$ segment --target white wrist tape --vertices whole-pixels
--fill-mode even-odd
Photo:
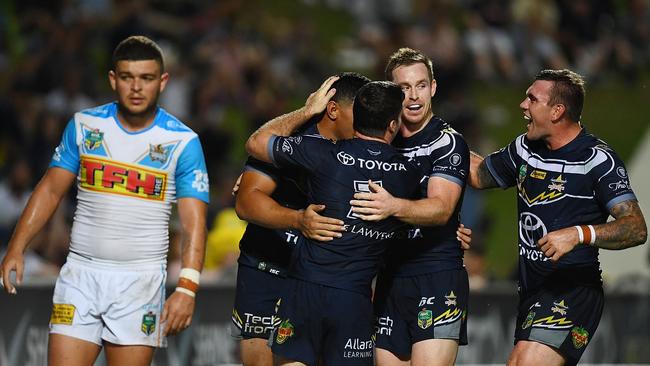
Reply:
[[[584,235],[582,227],[578,226],[573,226],[577,229],[579,238],[579,243],[582,244],[584,243]]]
[[[178,292],[186,294],[194,298],[196,297],[196,294],[192,291],[182,287],[176,287],[175,291]]]
[[[195,269],[191,268],[182,268],[180,272],[179,277],[188,279],[193,282],[197,284],[197,285],[200,284],[200,272]]]

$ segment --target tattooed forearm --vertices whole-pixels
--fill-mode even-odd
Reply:
[[[484,160],[479,166],[477,170],[479,183],[481,188],[491,188],[498,187],[498,184],[489,171],[486,164]]]
[[[642,244],[647,240],[647,228],[645,220],[637,201],[630,200],[617,204],[611,208],[610,213],[616,220],[602,225],[595,226],[596,236],[596,240],[595,245],[600,248],[618,250],[627,248]]]

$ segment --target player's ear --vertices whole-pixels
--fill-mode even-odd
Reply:
[[[563,118],[566,112],[566,108],[564,104],[556,104],[552,107],[551,112],[551,121],[555,122],[558,121]]]
[[[433,79],[431,82],[431,96],[432,98],[435,94],[437,89],[437,84],[436,79]]]
[[[329,119],[331,120],[335,120],[338,118],[339,110],[338,104],[334,101],[330,100],[327,104],[326,108],[326,112]]]

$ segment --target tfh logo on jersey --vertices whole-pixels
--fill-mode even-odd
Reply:
[[[81,169],[80,176],[80,187],[95,191],[117,194],[153,200],[164,200],[164,195],[167,182],[167,174],[163,172],[151,170],[142,167],[129,165],[119,162],[107,160],[95,157],[82,156],[80,164]]]

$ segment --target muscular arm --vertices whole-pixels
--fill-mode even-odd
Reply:
[[[181,258],[182,268],[190,268],[200,272],[202,270],[205,254],[206,232],[207,234],[206,221],[207,203],[195,198],[183,197],[185,198],[179,198],[177,203],[182,233],[182,247]],[[165,323],[165,327],[164,331],[165,335],[171,335],[176,334],[188,327],[191,323],[193,313],[195,305],[195,299],[187,294],[176,291],[169,296],[164,305],[161,321]]]
[[[272,162],[268,152],[268,145],[272,136],[288,136],[308,120],[325,109],[327,103],[337,90],[330,89],[332,84],[339,78],[334,76],[329,78],[323,83],[319,89],[310,95],[304,107],[284,115],[275,118],[263,125],[250,136],[246,142],[245,147],[248,154],[262,161],[268,162]]]
[[[457,184],[443,178],[433,177],[429,179],[427,190],[427,198],[415,200],[396,199],[399,201],[394,216],[404,222],[415,225],[424,226],[438,226],[445,225],[453,213],[455,209],[463,189]]]
[[[468,183],[472,188],[478,189],[482,189],[493,188],[498,187],[498,184],[489,171],[486,163],[484,158],[478,154],[470,150],[470,173]]]
[[[63,197],[75,181],[76,175],[66,169],[54,167],[48,170],[35,188],[17,224],[8,246],[7,253],[0,266],[0,273],[6,286],[5,290],[10,293],[15,291],[13,286],[9,281],[10,271],[16,271],[17,283],[21,283],[23,272],[23,254],[27,246],[34,237],[43,227],[53,214]]]
[[[292,210],[277,203],[271,196],[277,186],[276,182],[266,175],[253,171],[247,171],[243,173],[238,193],[236,199],[236,203],[235,208],[238,215],[242,220],[272,229],[299,228],[300,212],[296,210]]]
[[[263,174],[253,171],[247,171],[243,173],[235,206],[238,216],[242,219],[252,223],[272,229],[283,229],[290,228],[299,230],[309,238],[322,241],[328,241],[341,236],[341,232],[344,231],[343,222],[339,220],[319,215],[315,213],[325,208],[320,205],[311,205],[305,210],[296,210],[285,207],[276,202],[271,196],[277,186],[274,180]]]
[[[371,193],[356,193],[351,203],[353,212],[360,216],[363,220],[377,221],[390,216],[394,216],[404,222],[415,225],[426,226],[437,226],[446,224],[453,213],[460,197],[462,190],[460,185],[440,177],[433,177],[429,179],[427,190],[427,198],[412,200],[397,198],[378,185],[370,182]]]
[[[647,239],[647,229],[644,217],[641,211],[637,201],[629,200],[617,204],[611,208],[610,213],[616,220],[600,225],[594,225],[594,229],[596,234],[596,239],[594,245],[599,248],[615,250],[620,250],[639,245],[645,243]],[[567,227],[550,233],[540,239],[538,245],[545,255],[553,261],[557,261],[565,254],[572,250],[575,246],[579,245],[579,239],[578,230],[574,227]]]
[[[647,239],[647,228],[644,216],[639,206],[637,201],[630,200],[616,204],[611,208],[610,213],[615,220],[601,225],[594,226],[596,237],[595,246],[605,249],[618,250],[624,249],[645,243]]]

